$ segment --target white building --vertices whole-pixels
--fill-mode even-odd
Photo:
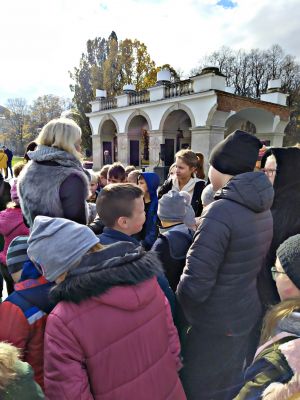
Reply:
[[[159,71],[156,86],[140,92],[135,91],[133,85],[125,85],[123,94],[114,98],[107,98],[104,90],[97,91],[97,98],[92,103],[92,112],[88,114],[92,133],[94,170],[99,170],[103,164],[103,151],[108,150],[111,156],[112,161],[120,161],[126,165],[130,164],[141,166],[149,165],[150,169],[159,164],[168,166],[173,163],[174,155],[180,148],[189,147],[194,151],[202,153],[207,161],[211,149],[227,135],[237,129],[248,130],[272,146],[282,146],[284,130],[289,120],[289,110],[286,106],[287,95],[280,91],[280,80],[270,81],[268,92],[262,95],[260,100],[234,95],[232,88],[225,88],[225,78],[217,68],[204,68],[201,73],[187,80],[176,83],[170,83],[170,71]],[[164,162],[160,161],[160,153],[164,153]]]

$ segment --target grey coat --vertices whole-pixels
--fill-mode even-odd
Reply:
[[[251,172],[238,175],[229,181],[227,185],[215,195],[216,201],[211,204],[202,215],[200,225],[195,235],[193,243],[188,253],[185,267],[177,291],[178,299],[190,324],[199,328],[209,329],[218,334],[237,335],[247,334],[260,318],[261,312],[261,306],[257,290],[257,277],[269,248],[272,238],[273,229],[272,216],[270,210],[274,194],[272,186],[265,174],[258,172]]]
[[[25,218],[29,225],[32,226],[34,219],[37,215],[41,215],[53,217],[63,217],[67,218],[66,213],[62,205],[62,198],[60,190],[63,183],[70,177],[76,177],[80,180],[79,184],[83,194],[82,198],[85,199],[89,196],[88,179],[79,160],[71,154],[67,152],[56,148],[40,145],[36,150],[28,153],[31,160],[24,168],[18,178],[18,190],[22,211]],[[82,206],[85,211],[85,204],[84,200]],[[72,191],[66,195],[72,196]]]

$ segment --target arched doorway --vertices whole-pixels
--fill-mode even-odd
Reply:
[[[110,164],[118,160],[117,137],[117,131],[115,123],[111,120],[106,120],[103,124],[100,131],[101,143],[101,153],[102,165]]]
[[[188,114],[183,110],[178,109],[173,111],[167,116],[163,125],[164,147],[164,162],[165,166],[171,166],[174,160],[175,153],[181,149],[187,148],[191,148],[191,133],[190,129],[192,125],[191,120]]]
[[[141,115],[137,115],[132,118],[128,126],[128,133],[127,133],[129,144],[129,161],[130,165],[139,166],[143,167],[149,165],[149,125],[145,117]]]

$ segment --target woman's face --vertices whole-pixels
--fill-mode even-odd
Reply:
[[[77,152],[80,153],[81,153],[81,146],[82,140],[80,137],[75,143],[74,145]]]
[[[177,177],[179,180],[190,179],[195,171],[196,169],[197,168],[192,168],[187,165],[181,158],[176,158],[175,172]]]
[[[276,275],[276,284],[279,295],[281,300],[284,300],[296,297],[300,297],[300,291],[291,280],[288,276],[283,269],[281,264],[278,258],[277,258],[276,262],[275,267],[278,272]]]

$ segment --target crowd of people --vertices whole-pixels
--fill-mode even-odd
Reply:
[[[204,175],[204,157],[187,148],[177,152],[167,180],[161,184],[158,175],[110,160],[98,173],[83,168],[81,152],[81,129],[72,119],[61,118],[47,122],[34,142],[29,144],[23,161],[14,165],[9,182],[0,174],[0,233],[4,240],[0,255],[0,267],[8,295],[0,305],[0,399],[99,400],[269,400],[300,399],[300,180],[297,173],[300,167],[300,150],[297,146],[289,148],[269,148],[256,166],[262,145],[255,136],[240,130],[235,131],[214,147],[209,158],[208,177]]]

